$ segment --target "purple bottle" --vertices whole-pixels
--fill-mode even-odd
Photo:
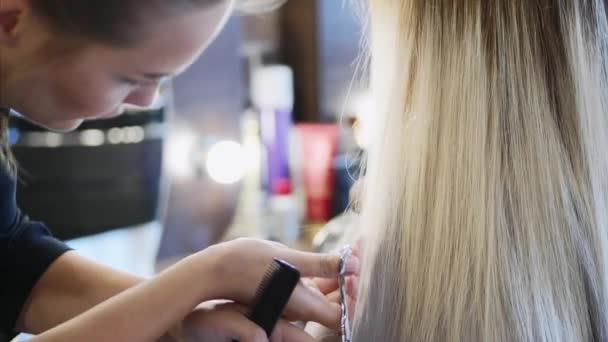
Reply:
[[[266,150],[266,172],[267,178],[265,182],[268,193],[277,194],[281,183],[290,179],[288,148],[289,135],[293,125],[292,114],[294,101],[293,78],[293,72],[288,66],[280,65],[271,65],[259,68],[253,72],[252,83],[252,98],[255,105],[260,110],[260,122],[262,142]]]

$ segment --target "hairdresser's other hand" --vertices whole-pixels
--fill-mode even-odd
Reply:
[[[187,342],[206,341],[213,341],[230,342],[234,340],[242,342],[285,342],[289,341],[300,342],[313,342],[314,339],[300,328],[284,320],[280,320],[277,324],[270,339],[268,339],[263,329],[245,317],[246,307],[241,305],[221,303],[222,304],[205,303],[189,315],[183,323],[183,329],[182,334],[183,340]]]
[[[326,297],[329,302],[340,304],[341,298],[339,286],[337,278],[306,278],[304,282]],[[347,294],[349,316],[352,318],[354,313],[357,301],[357,291],[359,287],[359,272],[356,272],[346,277],[346,296]],[[359,237],[353,247],[353,253],[351,257],[357,258],[357,262],[361,256],[361,246],[363,241],[363,237]]]
[[[337,278],[339,271],[340,255],[309,253],[295,250],[274,242],[252,239],[238,239],[233,241],[212,246],[203,252],[204,256],[201,262],[208,262],[210,257],[214,266],[211,274],[216,279],[208,279],[216,284],[213,298],[229,299],[248,306],[253,299],[257,289],[274,258],[282,259],[294,265],[300,272],[302,277]],[[314,321],[330,327],[337,327],[339,323],[340,312],[339,305],[332,303],[324,296],[314,289],[300,282],[293,293],[284,314],[291,320]],[[358,272],[358,260],[352,258],[346,266],[350,274]]]

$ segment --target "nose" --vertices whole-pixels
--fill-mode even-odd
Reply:
[[[152,85],[142,86],[137,89],[133,91],[125,98],[124,103],[136,106],[143,107],[150,107],[154,102],[159,92],[159,84]]]

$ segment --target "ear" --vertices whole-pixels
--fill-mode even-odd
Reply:
[[[0,44],[7,45],[14,42],[16,30],[20,21],[24,16],[29,7],[27,0],[0,0]]]

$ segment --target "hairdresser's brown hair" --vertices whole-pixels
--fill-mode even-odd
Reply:
[[[246,13],[254,13],[269,10],[268,1],[259,0],[259,7],[255,0],[115,0],[93,1],[69,0],[31,0],[33,11],[50,23],[52,28],[59,30],[59,32],[116,46],[127,46],[132,45],[142,39],[145,35],[148,23],[170,15],[184,13],[194,9],[198,9],[228,1],[232,1],[237,11],[241,10]]]
[[[196,8],[200,8],[213,5],[227,0],[115,0],[93,1],[69,0],[32,0],[31,2],[34,13],[47,20],[51,27],[64,34],[69,34],[76,37],[116,46],[126,46],[133,45],[144,37],[149,23],[163,17],[181,13]]]

